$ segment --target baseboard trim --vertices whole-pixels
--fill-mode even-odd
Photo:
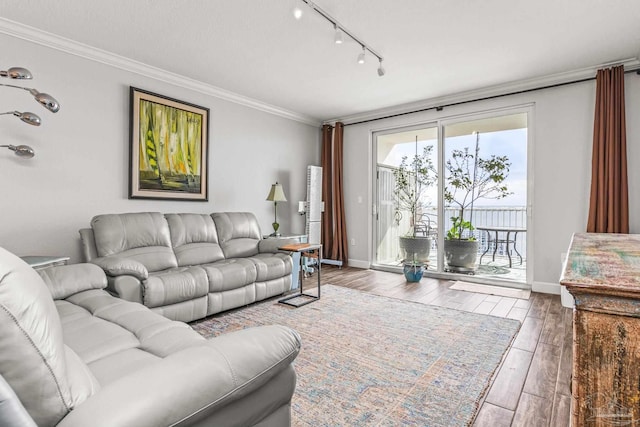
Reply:
[[[531,288],[532,292],[544,293],[556,295],[561,295],[561,288],[559,283],[541,282],[536,282],[534,281]],[[348,265],[351,267],[366,269],[372,268],[371,267],[370,261],[352,259],[348,259]],[[446,277],[450,279],[450,277]]]
[[[362,260],[350,259],[348,261],[348,265],[351,267],[366,269],[370,269],[370,262]]]
[[[534,281],[532,285],[532,291],[534,292],[545,293],[549,294],[560,295],[561,289],[559,283],[539,282]]]

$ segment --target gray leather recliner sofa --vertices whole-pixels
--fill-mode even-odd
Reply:
[[[163,214],[154,212],[97,215],[91,220],[91,229],[80,229],[85,260],[103,268],[108,278],[108,291],[117,296],[130,301],[139,302],[170,319],[188,322],[284,293],[291,288],[292,257],[287,253],[280,252],[276,249],[287,242],[282,239],[263,239],[257,219],[252,213],[234,212],[203,214],[186,213],[178,214]]]
[[[12,426],[41,426],[79,427],[244,426],[277,427],[290,425],[290,403],[296,380],[292,362],[300,350],[300,339],[294,331],[282,326],[267,326],[247,329],[206,340],[184,323],[169,320],[141,305],[116,298],[104,290],[107,281],[103,271],[93,264],[78,264],[48,268],[37,273],[19,258],[0,247],[0,426]]]

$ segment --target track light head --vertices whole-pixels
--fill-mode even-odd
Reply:
[[[343,33],[341,29],[339,27],[335,26],[334,25],[335,29],[334,42],[337,44],[342,44],[343,42]]]
[[[358,55],[357,59],[357,63],[360,64],[364,64],[365,62],[365,48],[366,47],[362,46],[362,52]]]
[[[7,77],[13,79],[32,79],[32,75],[30,71],[24,68],[20,67],[12,67],[5,71],[0,71],[0,77]]]
[[[303,13],[302,9],[298,6],[296,6],[292,9],[292,13],[294,17],[296,20],[300,20],[302,17]]]
[[[379,66],[377,72],[380,77],[384,76],[386,72],[382,65],[382,59],[380,59],[379,62]]]

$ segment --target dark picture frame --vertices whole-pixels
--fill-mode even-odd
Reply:
[[[129,180],[129,199],[161,199],[195,201],[208,201],[208,157],[209,109],[203,107],[130,86],[130,157]]]

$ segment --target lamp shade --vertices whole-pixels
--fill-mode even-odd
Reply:
[[[268,201],[278,202],[282,202],[287,201],[283,190],[282,185],[276,182],[276,183],[271,186],[271,189],[267,198],[265,199]]]

